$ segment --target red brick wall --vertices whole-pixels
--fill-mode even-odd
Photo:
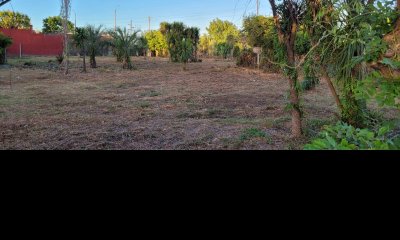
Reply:
[[[0,32],[2,32],[13,39],[13,43],[7,50],[7,56],[19,56],[20,52],[20,45],[22,48],[22,56],[57,56],[63,52],[63,36],[55,34],[40,34],[36,33],[32,30],[10,29],[0,29]]]

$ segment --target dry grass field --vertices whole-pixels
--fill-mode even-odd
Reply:
[[[50,58],[10,59],[11,68],[0,68],[0,149],[128,149],[163,150],[232,149],[250,150],[302,149],[303,145],[318,133],[323,125],[337,122],[336,108],[324,82],[316,88],[302,95],[305,117],[305,138],[295,141],[290,139],[290,114],[286,109],[286,99],[287,81],[282,75],[263,73],[253,70],[236,67],[234,62],[218,60],[205,60],[201,63],[190,63],[187,71],[183,71],[181,64],[170,63],[168,59],[139,57],[132,60],[137,70],[132,71],[122,70],[120,65],[111,57],[99,57],[97,69],[88,69],[88,74],[80,73],[80,60],[73,57],[71,74],[66,76],[58,70],[55,62],[49,62]],[[387,111],[388,117],[397,117],[398,111]]]

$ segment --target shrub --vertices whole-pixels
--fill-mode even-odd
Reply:
[[[316,139],[310,144],[305,145],[304,149],[307,150],[389,150],[400,149],[398,136],[390,137],[390,129],[387,127],[381,127],[376,133],[368,129],[357,129],[352,126],[342,122],[338,122],[336,126],[326,126],[324,131],[320,134],[320,138]]]
[[[221,56],[225,59],[227,59],[233,49],[234,46],[233,46],[228,43],[220,43],[216,45],[216,54],[217,56]]]
[[[237,58],[237,66],[245,67],[249,67],[254,66],[254,61],[256,57],[256,53],[255,55],[252,50],[248,49],[244,49],[239,55]]]
[[[0,31],[0,64],[4,64],[6,62],[5,55],[5,49],[12,44],[12,39],[6,36],[2,33]]]
[[[241,50],[239,46],[235,46],[233,50],[233,57],[236,58],[240,56],[241,52]]]
[[[315,88],[318,83],[319,85],[319,78],[315,77],[305,77],[304,81],[301,84],[301,88],[303,91],[307,91],[311,90]]]

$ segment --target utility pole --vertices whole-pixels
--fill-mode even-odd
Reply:
[[[74,10],[75,18],[75,31],[77,26],[76,21],[76,12]]]
[[[259,0],[257,0],[257,16],[259,16],[259,9],[260,5],[259,2],[260,4]]]
[[[133,30],[133,23],[131,19],[130,24],[127,25],[130,26],[130,31],[132,34]]]
[[[148,19],[149,23],[149,33],[151,30],[151,17],[149,15]]]
[[[114,22],[114,33],[116,31],[117,25],[116,21],[117,17],[117,11],[115,8]]]

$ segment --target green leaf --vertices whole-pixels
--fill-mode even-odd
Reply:
[[[383,127],[379,129],[378,136],[383,136],[387,134],[390,130],[388,127]]]
[[[389,66],[394,69],[396,69],[396,70],[400,68],[400,62],[398,62],[388,58],[384,58],[381,62],[383,64]]]

